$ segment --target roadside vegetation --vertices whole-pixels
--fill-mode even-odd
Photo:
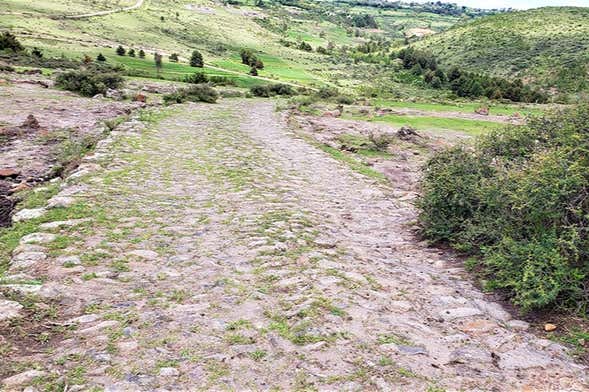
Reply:
[[[486,288],[500,291],[525,310],[561,306],[585,312],[589,303],[587,288],[589,281],[589,197],[587,191],[589,180],[589,162],[587,158],[589,140],[586,130],[589,125],[589,110],[583,107],[532,119],[523,127],[514,126],[490,132],[479,137],[474,147],[458,146],[436,154],[426,165],[422,184],[423,194],[418,204],[421,210],[420,220],[424,235],[435,243],[449,243],[453,248],[473,256],[467,264],[481,274]]]

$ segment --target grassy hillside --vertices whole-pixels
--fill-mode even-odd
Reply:
[[[207,65],[234,72],[248,73],[249,67],[240,63],[239,49],[246,48],[253,49],[264,62],[265,68],[259,73],[262,77],[312,86],[333,85],[337,82],[344,86],[365,85],[366,79],[349,74],[349,64],[343,64],[316,52],[317,46],[327,47],[330,42],[337,47],[352,47],[377,37],[400,40],[407,29],[420,28],[441,31],[458,21],[460,17],[410,10],[381,10],[375,7],[361,6],[340,7],[331,2],[297,2],[294,7],[267,0],[263,7],[256,7],[252,1],[226,3],[206,0],[146,0],[143,6],[137,10],[78,20],[62,18],[65,16],[117,8],[134,4],[131,0],[104,1],[100,0],[62,0],[54,1],[0,0],[0,29],[10,29],[28,47],[39,47],[48,54],[80,57],[86,53],[93,57],[102,52],[110,62],[119,62],[146,76],[155,76],[152,53],[156,51],[167,55],[177,52],[181,57],[180,65],[165,62],[163,76],[167,78],[181,77],[195,70],[185,64],[193,48],[202,51]],[[143,49],[149,54],[145,60],[117,57],[113,49],[120,44],[128,48]],[[350,15],[371,15],[378,22],[378,28],[356,27],[349,20]],[[306,51],[284,46],[284,41],[308,42],[314,51]],[[209,73],[225,74],[217,69],[208,69]]]
[[[494,15],[478,19],[469,23],[459,24],[440,34],[428,37],[416,45],[431,51],[446,65],[459,65],[472,70],[489,72],[497,75],[509,77],[520,77],[545,87],[555,86],[562,90],[575,91],[588,89],[589,37],[589,8],[561,7],[549,7],[539,9]]]

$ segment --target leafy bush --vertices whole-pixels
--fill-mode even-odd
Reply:
[[[77,71],[71,71],[64,73],[58,75],[56,81],[57,86],[66,90],[77,92],[85,96],[93,96],[97,94],[104,94],[107,89],[116,89],[121,87],[124,81],[120,74],[112,72],[100,72],[95,69],[85,69]]]
[[[14,52],[18,52],[24,50],[24,48],[14,35],[7,31],[6,31],[1,34],[0,35],[0,50],[6,50],[8,49],[13,51]]]
[[[589,303],[589,216],[589,131],[589,108],[579,108],[531,120],[526,127],[511,126],[479,138],[474,149],[455,147],[436,154],[426,165],[422,182],[422,196],[419,201],[420,221],[426,237],[437,242],[449,242],[455,249],[479,256],[475,264],[486,278],[488,287],[501,290],[525,310],[557,305],[586,307]]]
[[[251,94],[258,97],[269,97],[279,95],[287,96],[291,96],[296,95],[296,91],[294,90],[292,86],[284,84],[279,83],[275,84],[254,86],[250,88]]]
[[[189,75],[184,78],[184,82],[189,83],[196,84],[207,83],[209,80],[207,76],[202,72],[198,72],[191,75]]]
[[[198,102],[215,103],[219,96],[218,92],[208,84],[197,84],[189,88],[178,90],[177,92],[165,95],[164,97],[164,101],[169,104],[172,103],[182,103],[187,101],[194,102]]]

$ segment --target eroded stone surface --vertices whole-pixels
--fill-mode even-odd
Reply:
[[[586,370],[573,364],[564,352],[553,349],[519,327],[499,305],[486,301],[484,295],[461,277],[450,255],[428,248],[415,239],[407,224],[416,218],[409,193],[383,187],[358,174],[298,137],[277,115],[271,102],[231,100],[215,105],[182,105],[176,114],[146,128],[135,120],[124,124],[98,147],[92,162],[105,170],[80,169],[84,174],[68,179],[80,197],[86,197],[107,219],[92,221],[82,233],[60,232],[73,238],[61,255],[51,258],[47,274],[59,284],[55,287],[70,323],[79,327],[36,359],[56,374],[67,374],[68,365],[57,360],[71,353],[85,357],[85,387],[109,390],[292,390],[299,388],[326,390],[425,390],[433,384],[449,390],[586,390]],[[85,266],[79,270],[63,267],[63,257],[76,254]]]
[[[24,307],[17,302],[7,300],[0,298],[0,321],[8,320],[19,316],[20,312]]]

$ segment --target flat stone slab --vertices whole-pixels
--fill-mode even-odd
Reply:
[[[14,223],[33,219],[38,218],[42,216],[46,213],[46,209],[44,208],[37,208],[35,209],[24,209],[19,211],[12,216],[12,219]]]
[[[64,196],[53,196],[47,203],[47,208],[65,208],[70,206],[76,203],[76,199],[72,197]]]
[[[24,307],[17,302],[3,299],[0,299],[0,321],[3,321],[20,316],[20,312]]]
[[[504,369],[514,370],[536,368],[544,368],[550,365],[552,361],[550,357],[526,347],[522,347],[500,354],[500,359],[498,364],[499,368]]]
[[[484,313],[480,309],[474,308],[464,307],[458,308],[448,309],[440,311],[439,316],[446,321],[451,321],[457,319],[481,315]]]
[[[159,257],[158,253],[153,251],[147,250],[134,250],[129,252],[126,254],[135,256],[148,260],[154,260],[158,258]]]
[[[8,388],[13,388],[26,385],[32,382],[36,378],[44,376],[47,374],[46,372],[37,370],[29,370],[4,379],[2,382],[3,385]]]
[[[42,244],[49,243],[55,240],[57,236],[55,234],[47,233],[42,233],[38,232],[40,233],[35,233],[29,234],[21,238],[20,244]]]
[[[23,252],[18,254],[12,258],[10,268],[13,269],[23,269],[31,267],[36,264],[46,259],[47,255],[43,252],[31,251],[33,252]]]

